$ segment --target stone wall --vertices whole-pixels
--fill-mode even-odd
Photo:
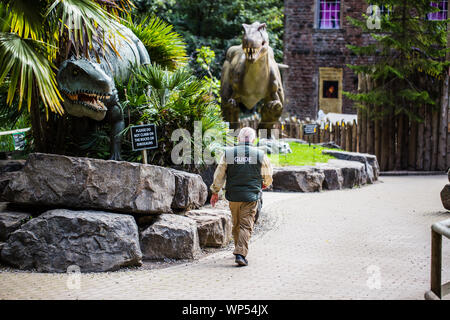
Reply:
[[[363,34],[356,28],[352,27],[346,17],[360,18],[362,13],[366,11],[367,4],[363,1],[357,0],[347,1],[341,0],[341,29],[323,30],[317,28],[316,0],[285,0],[284,63],[290,66],[283,74],[283,78],[286,97],[285,111],[303,118],[307,117],[316,118],[319,104],[319,67],[343,68],[343,90],[355,92],[358,86],[357,76],[345,65],[359,63],[358,58],[350,53],[346,45],[350,44],[357,45],[368,43],[370,38],[369,34]],[[351,100],[342,97],[342,113],[356,113]]]

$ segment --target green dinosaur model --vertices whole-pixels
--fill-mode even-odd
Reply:
[[[63,105],[67,114],[77,117],[87,117],[99,121],[105,120],[110,122],[111,128],[111,160],[121,160],[121,139],[120,132],[125,128],[123,115],[114,81],[115,78],[123,81],[129,78],[132,65],[150,64],[150,58],[143,44],[134,34],[131,30],[123,26],[121,30],[121,34],[102,43],[96,43],[95,52],[102,53],[99,64],[92,52],[90,59],[72,57],[61,64],[57,76],[57,82],[64,99]],[[108,44],[109,40],[114,43],[114,48]]]
[[[274,58],[273,50],[269,45],[269,40],[265,23],[254,22],[252,25],[243,24],[244,32],[242,41],[242,45],[233,46],[228,49],[222,71],[221,80],[221,107],[224,118],[229,122],[231,128],[236,129],[239,127],[239,115],[242,106],[251,111],[259,101],[263,100],[263,105],[261,109],[261,120],[258,129],[267,129],[270,131],[278,120],[281,114],[284,102],[284,94],[279,67],[288,67],[284,65],[278,65]]]

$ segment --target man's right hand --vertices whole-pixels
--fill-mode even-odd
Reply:
[[[218,200],[218,194],[212,194],[210,201],[210,202],[212,206],[212,207],[216,207],[215,206]]]

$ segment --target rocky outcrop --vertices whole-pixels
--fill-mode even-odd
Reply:
[[[332,167],[340,169],[342,174],[343,179],[342,186],[344,188],[354,188],[352,187],[363,185],[367,183],[367,179],[366,168],[364,164],[357,162],[353,161],[339,160],[335,160],[333,159],[328,161],[328,165],[332,166]]]
[[[154,223],[141,232],[140,237],[141,249],[145,259],[154,259],[158,260],[165,259],[195,259],[200,253],[199,240],[197,228],[197,223],[192,219],[184,216],[172,214],[161,214]]]
[[[372,183],[378,179],[380,171],[379,165],[376,156],[371,154],[351,152],[332,150],[323,150],[322,153],[332,156],[338,159],[343,160],[359,162],[365,165],[366,175],[367,175],[368,183]]]
[[[344,179],[341,168],[335,167],[329,164],[319,164],[315,167],[325,174],[324,175],[324,180],[322,186],[323,190],[339,190],[343,188],[344,183]]]
[[[232,233],[232,220],[230,211],[212,208],[208,209],[204,208],[205,209],[193,210],[186,212],[185,216],[194,220],[197,224],[197,229],[199,237],[199,242],[201,247],[222,247],[228,244],[231,239]]]
[[[200,207],[205,204],[208,194],[207,187],[200,175],[177,170],[171,169],[171,171],[175,177],[175,194],[172,202],[171,207],[176,210],[182,210],[195,209]]]
[[[40,272],[65,272],[70,265],[77,265],[84,272],[112,271],[127,266],[136,266],[141,264],[142,255],[139,245],[138,228],[132,216],[98,211],[75,211],[58,209],[49,211],[36,218],[32,219],[10,235],[1,252],[2,261],[22,269],[34,269]]]
[[[450,183],[448,184],[446,184],[440,193],[441,200],[443,205],[445,209],[450,210]]]
[[[345,188],[352,188],[358,186],[364,185],[371,182],[370,174],[373,174],[372,167],[358,161],[350,161],[344,160],[332,159],[325,163],[319,163],[313,167],[309,166],[295,167],[282,167],[274,168],[273,181],[273,190],[283,191],[306,192],[312,192],[324,190],[339,190]]]
[[[2,211],[0,214],[0,241],[6,241],[10,234],[19,228],[23,224],[30,219],[30,215],[25,213],[20,212],[6,211]]]
[[[94,209],[127,213],[148,214],[167,212],[171,212],[171,207],[175,192],[175,177],[171,170],[157,166],[126,162],[108,161],[96,159],[72,157],[57,155],[35,153],[30,155],[23,170],[18,172],[14,179],[10,179],[3,192],[3,197],[6,201],[24,204],[41,205],[56,207],[88,209]]]
[[[274,168],[273,179],[273,190],[282,191],[311,192],[322,191],[322,184],[325,178],[324,173],[318,170],[313,167],[305,166],[293,167],[295,166],[289,166],[291,167]]]

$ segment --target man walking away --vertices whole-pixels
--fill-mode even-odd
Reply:
[[[256,131],[249,127],[245,127],[240,130],[238,137],[238,146],[227,148],[218,165],[214,175],[214,181],[210,188],[213,193],[211,200],[213,208],[218,200],[218,194],[226,181],[225,194],[226,198],[229,202],[229,206],[232,214],[233,228],[233,235],[235,247],[233,254],[237,257],[235,261],[239,266],[247,266],[248,264],[246,257],[248,253],[248,245],[253,229],[254,222],[261,190],[272,184],[272,166],[264,151],[252,146],[256,138]]]

